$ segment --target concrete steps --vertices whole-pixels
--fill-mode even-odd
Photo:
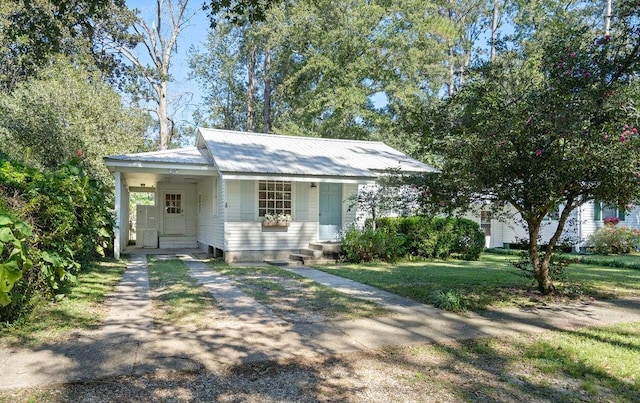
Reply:
[[[294,262],[297,265],[321,264],[334,263],[340,258],[341,248],[341,244],[334,242],[317,242],[315,243],[310,243],[308,248],[303,249],[296,253],[290,255],[290,260]]]
[[[164,235],[159,237],[159,249],[177,248],[181,249],[190,248],[198,248],[196,237],[180,235]]]

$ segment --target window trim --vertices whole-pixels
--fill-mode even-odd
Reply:
[[[594,201],[594,221],[603,222],[606,218],[611,217],[617,217],[621,221],[625,221],[626,217],[626,209],[622,207],[618,207],[614,209],[608,206],[604,203],[599,201]],[[615,215],[613,216],[603,214],[605,209],[615,210]]]
[[[258,219],[262,219],[265,214],[287,214],[293,217],[294,208],[293,204],[295,189],[294,182],[282,180],[265,179],[261,179],[256,181],[257,190],[256,197],[257,202],[256,206]],[[282,193],[280,199],[277,198],[278,193]],[[274,198],[272,200],[269,196],[273,194]],[[269,190],[270,184],[274,187]],[[283,186],[278,190],[278,185]],[[264,183],[264,189],[260,186]],[[261,206],[261,202],[264,202],[264,206]],[[274,205],[269,205],[271,201]],[[282,203],[280,208],[278,203]],[[262,193],[264,193],[264,198],[262,197]]]

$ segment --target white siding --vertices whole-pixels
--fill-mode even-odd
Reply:
[[[351,206],[352,202],[350,198],[358,194],[359,187],[357,184],[343,184],[342,194],[343,200],[342,207],[343,211],[342,212],[343,224],[342,226],[344,230],[348,229],[352,224],[356,224],[356,219],[359,214],[358,208],[354,206],[354,207]]]
[[[225,229],[226,251],[274,250],[295,250],[306,248],[310,242],[316,241],[317,223],[313,222],[291,222],[290,227],[285,227],[263,228],[262,224],[259,220],[254,222],[228,222]]]
[[[263,228],[262,223],[258,216],[257,205],[257,181],[225,180],[224,185],[226,204],[225,213],[226,221],[224,231],[224,252],[288,250],[295,250],[306,248],[309,243],[317,241],[318,221],[318,196],[317,187],[312,189],[309,182],[293,182],[293,219],[289,227],[281,228]],[[253,207],[250,212],[248,206]]]
[[[198,210],[197,219],[197,239],[200,244],[214,247],[219,249],[223,249],[223,237],[224,229],[223,216],[217,212],[221,211],[218,183],[222,182],[216,177],[206,177],[197,182],[197,197],[201,198],[201,202]]]

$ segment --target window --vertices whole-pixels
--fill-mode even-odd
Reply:
[[[202,194],[198,194],[198,213],[201,214],[202,212]]]
[[[169,194],[165,194],[165,210],[167,214],[179,214],[182,212],[181,203],[181,194],[171,194],[167,193]]]
[[[596,221],[600,221],[604,220],[608,218],[617,218],[622,221],[626,220],[625,219],[625,208],[617,208],[607,205],[604,203],[595,201],[594,204],[594,218]]]
[[[484,233],[486,237],[491,235],[491,227],[492,213],[489,211],[481,211],[481,218],[480,223],[481,229]]]
[[[292,188],[291,182],[286,181],[268,180],[259,180],[258,197],[258,209],[259,217],[263,217],[267,214],[286,214],[291,215],[292,210],[291,206],[292,194],[291,190]]]

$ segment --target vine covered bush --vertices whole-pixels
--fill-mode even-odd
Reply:
[[[597,254],[611,254],[628,253],[637,249],[638,242],[640,233],[625,226],[606,225],[599,229],[588,238],[587,247]]]
[[[65,293],[76,281],[76,276],[85,265],[100,256],[104,256],[112,235],[113,220],[106,198],[109,193],[104,184],[89,177],[81,166],[79,160],[74,160],[61,166],[55,170],[43,170],[19,164],[0,155],[0,265],[0,322],[5,323],[13,321],[29,310],[38,299],[49,300]]]
[[[467,260],[477,260],[484,249],[485,239],[484,234],[480,229],[478,223],[468,219],[435,217],[415,216],[411,217],[386,217],[376,219],[376,231],[367,226],[363,231],[353,228],[345,233],[342,243],[342,248],[346,259],[353,262],[363,262],[377,259],[381,260],[392,261],[402,257],[437,258],[445,259],[451,256],[457,257]]]

